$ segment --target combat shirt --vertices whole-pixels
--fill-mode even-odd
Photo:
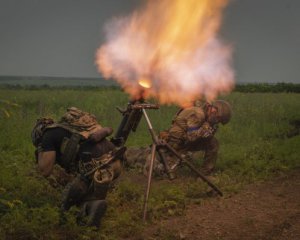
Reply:
[[[170,136],[176,138],[184,140],[187,140],[187,133],[190,131],[194,131],[199,129],[205,121],[205,113],[203,109],[199,107],[191,107],[183,110],[176,116],[173,122],[173,124],[169,130],[169,132]]]
[[[174,120],[173,119],[173,124],[169,130],[169,135],[168,139],[170,144],[175,148],[179,149],[184,147],[184,145],[190,144],[196,141],[212,138],[216,132],[218,127],[217,124],[212,124],[207,120],[206,112],[203,107],[191,107],[183,110],[177,114]]]

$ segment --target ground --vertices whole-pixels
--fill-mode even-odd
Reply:
[[[201,205],[189,205],[184,216],[168,219],[147,227],[143,233],[142,239],[203,239],[208,240],[220,239],[224,240],[228,239],[233,240],[238,239],[291,240],[296,240],[300,239],[300,168],[288,174],[282,175],[266,182],[256,183],[245,187],[240,193],[233,195],[228,195],[221,198],[217,197],[213,197],[201,203]]]

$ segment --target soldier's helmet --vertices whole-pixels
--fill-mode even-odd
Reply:
[[[38,146],[42,139],[43,133],[46,127],[54,123],[54,120],[51,118],[43,118],[45,117],[37,119],[36,123],[31,132],[31,137],[33,145],[36,147]]]
[[[230,121],[232,114],[232,109],[230,105],[227,101],[221,100],[216,100],[212,105],[218,109],[218,114],[217,114],[220,120],[220,121],[223,125],[228,123]]]

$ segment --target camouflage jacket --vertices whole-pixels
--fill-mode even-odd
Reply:
[[[213,126],[208,122],[206,120],[206,115],[203,107],[190,107],[183,110],[176,115],[173,121],[174,122],[169,130],[169,138],[172,140],[176,140],[176,139],[182,143],[192,142],[197,140],[201,138],[208,138],[213,136],[217,130],[217,126]]]

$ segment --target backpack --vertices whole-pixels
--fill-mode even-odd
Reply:
[[[84,138],[82,139],[87,139],[91,134],[101,129],[102,127],[97,121],[96,117],[92,114],[83,111],[75,107],[72,107],[67,109],[67,111],[62,117],[59,122],[53,125],[49,126],[50,127],[61,127],[73,133],[79,134]]]

